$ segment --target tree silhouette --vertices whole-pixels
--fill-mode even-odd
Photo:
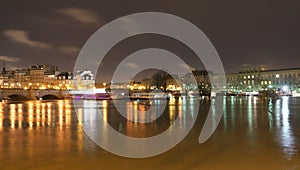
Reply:
[[[158,71],[160,72],[156,72],[152,77],[152,83],[155,87],[156,86],[157,89],[160,89],[164,91],[165,92],[166,92],[167,86],[167,81],[170,77],[170,75],[163,71]]]

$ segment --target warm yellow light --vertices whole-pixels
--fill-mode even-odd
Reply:
[[[45,86],[41,86],[43,87],[41,87],[39,88],[43,90],[46,89]]]

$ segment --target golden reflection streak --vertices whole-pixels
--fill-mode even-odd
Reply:
[[[36,123],[37,125],[35,126],[39,127],[40,125],[40,104],[38,101],[36,104]]]
[[[107,109],[108,105],[107,100],[103,100],[103,119],[106,123],[107,121]]]
[[[132,103],[126,103],[127,115],[127,122],[131,122],[129,121],[132,120],[133,114],[132,107],[130,107],[131,105],[130,104]]]
[[[33,126],[33,120],[34,122],[33,115],[33,103],[31,100],[28,104],[28,117],[29,129],[31,130]]]
[[[63,111],[64,105],[63,101],[59,101],[58,103],[59,117],[59,125],[61,129],[63,125]]]
[[[14,130],[15,126],[15,120],[16,108],[16,104],[10,104],[9,108],[10,106],[10,114],[11,128],[13,128]]]
[[[65,100],[59,100],[57,104],[58,108],[59,120],[58,119],[59,124],[59,128],[57,128],[57,136],[56,141],[58,145],[57,146],[56,150],[59,152],[63,151],[64,150],[69,150],[71,146],[72,145],[66,145],[65,143],[66,141],[70,141],[71,137],[71,135],[70,131],[62,131],[63,127],[66,127],[67,123],[66,125],[67,120],[70,115],[69,113],[67,116],[67,109],[69,109],[69,101]]]
[[[184,107],[183,109],[182,104],[183,102],[181,98],[179,99],[178,100],[178,105],[177,103],[178,107],[178,115],[177,119],[179,119],[178,123],[179,121],[179,126],[181,129],[182,125],[182,116]]]
[[[138,118],[138,108],[137,101],[134,101],[134,106],[133,110],[134,114],[134,124],[137,124]]]
[[[84,134],[82,126],[82,116],[83,110],[82,108],[78,108],[77,113],[77,117],[79,122],[78,122],[80,126],[77,126],[77,145],[76,145],[81,154],[83,153],[83,148],[84,144],[83,146],[84,141],[83,143]]]
[[[82,124],[83,121],[83,109],[82,108],[78,108],[77,111],[79,123],[82,127],[83,123]]]
[[[0,103],[0,130],[2,130],[3,126],[3,105],[4,104]]]
[[[173,121],[174,113],[174,106],[173,105],[169,105],[169,113],[170,121]]]
[[[18,127],[21,127],[22,125],[23,113],[22,104],[18,104],[17,107],[18,105],[18,112],[17,110],[18,114]]]
[[[66,101],[65,110],[65,116],[66,120],[65,121],[66,125],[70,125],[71,123],[71,105],[67,102]]]
[[[52,103],[47,103],[47,114],[48,124],[50,127],[51,123],[51,118],[52,120],[51,115]]]
[[[83,153],[83,146],[84,148],[83,143],[84,138],[83,123],[83,108],[78,108],[76,113],[77,113],[78,124],[81,126],[77,126],[78,128],[77,133],[78,141],[77,139],[78,143],[77,141],[78,150],[82,152],[80,153]]]
[[[42,121],[42,126],[45,126],[46,122],[46,116],[45,115],[46,111],[45,107],[46,105],[47,104],[43,103],[42,102],[41,107]]]
[[[139,113],[139,118],[140,122],[145,122],[146,119],[145,114],[145,109],[143,105],[144,104],[139,104],[138,106],[139,110],[136,111]]]

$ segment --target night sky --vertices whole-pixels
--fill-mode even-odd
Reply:
[[[122,16],[134,13],[152,11],[170,13],[186,19],[200,28],[208,37],[218,51],[227,73],[236,71],[243,66],[255,67],[263,65],[268,69],[300,67],[300,2],[296,0],[206,0],[181,1],[177,0],[143,1],[112,0],[108,1],[94,0],[90,1],[52,0],[45,1],[31,0],[22,1],[18,0],[5,0],[0,2],[0,60],[5,60],[9,69],[27,67],[32,64],[51,64],[58,65],[61,71],[73,71],[75,61],[81,48],[90,36],[103,25]],[[135,51],[143,48],[156,47],[170,50],[179,55],[192,67],[201,69],[201,63],[194,62],[195,56],[184,45],[173,39],[166,37],[154,35],[132,37],[123,41],[113,48],[106,57],[107,62],[103,61],[103,70],[109,72],[123,58]]]

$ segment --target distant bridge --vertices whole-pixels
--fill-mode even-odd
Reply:
[[[69,90],[62,90],[48,89],[44,90],[34,89],[30,89],[26,90],[22,89],[0,89],[0,97],[1,99],[10,98],[14,100],[15,99],[25,99],[23,100],[30,99],[30,100],[37,99],[41,99],[39,98],[46,99],[55,99],[53,98],[60,99],[65,98],[70,96]]]

